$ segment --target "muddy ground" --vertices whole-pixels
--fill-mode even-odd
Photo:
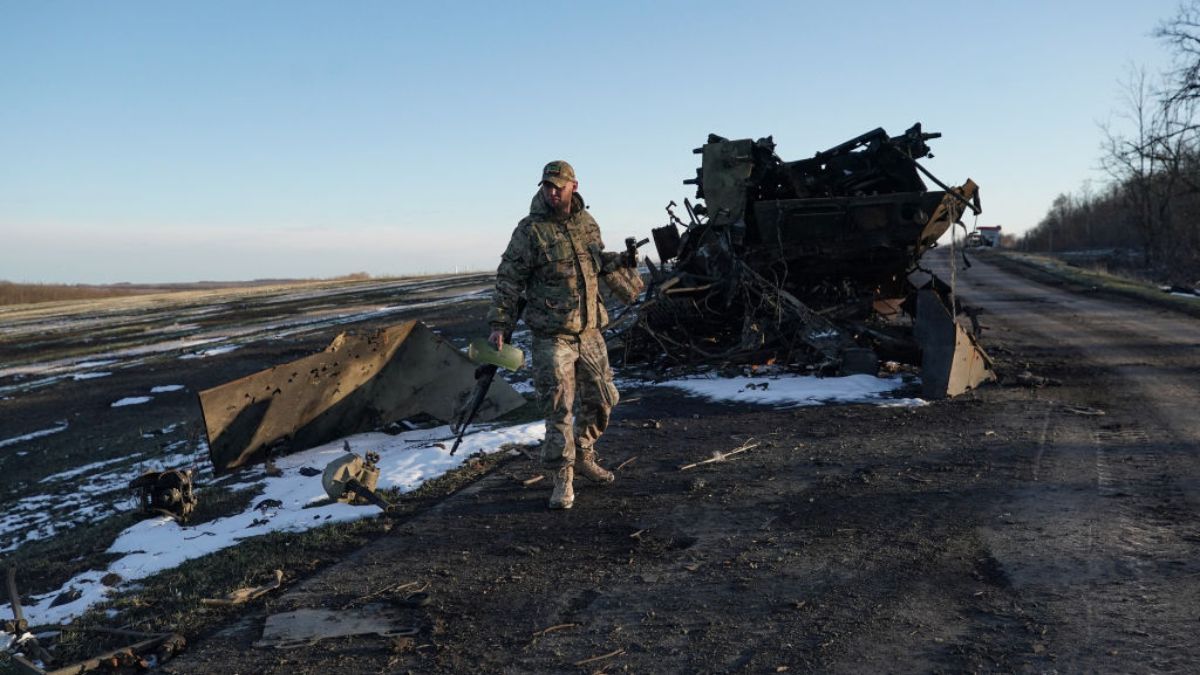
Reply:
[[[189,652],[163,666],[171,673],[480,672],[702,672],[1195,671],[1200,651],[1192,638],[1200,620],[1200,558],[1196,402],[1200,332],[1194,319],[1035,285],[981,261],[958,283],[963,298],[984,307],[985,340],[1004,382],[961,397],[920,407],[857,405],[780,409],[711,403],[659,388],[627,389],[599,449],[607,466],[624,465],[612,486],[580,485],[574,510],[546,511],[549,483],[520,484],[540,469],[532,459],[517,456],[450,497],[394,520],[388,532],[331,567],[290,581],[284,592],[252,606],[218,632],[192,636]],[[343,617],[385,616],[395,635],[333,638],[285,650],[254,647],[269,616],[309,608],[338,610]],[[194,390],[315,349],[328,337],[317,333],[291,343],[258,345],[207,360],[201,370],[178,361],[144,375],[140,385],[179,380]],[[88,411],[125,390],[106,378],[104,395],[71,397],[47,387],[35,400],[14,399],[28,415],[48,407]],[[157,410],[131,408],[94,431],[106,447],[138,441],[128,430],[162,424]],[[440,330],[465,336],[481,331],[482,302],[428,314]],[[761,445],[728,461],[682,471],[679,467],[752,440]],[[194,415],[191,399],[181,394],[173,417]],[[1023,370],[1043,379],[1044,387],[1016,384]]]

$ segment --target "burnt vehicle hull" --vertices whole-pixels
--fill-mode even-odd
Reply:
[[[940,135],[923,133],[919,124],[894,138],[879,128],[801,161],[785,162],[775,154],[773,139],[729,140],[714,135],[696,152],[704,157],[693,183],[701,203],[686,203],[690,223],[678,219],[668,206],[673,222],[652,232],[662,267],[651,266],[651,287],[640,310],[620,328],[619,359],[628,364],[672,365],[777,363],[829,373],[877,372],[880,359],[924,365],[927,398],[958,394],[994,377],[989,360],[972,336],[930,309],[918,314],[917,285],[908,280],[922,256],[969,210],[980,212],[979,191],[973,180],[952,188],[933,177],[916,160],[930,155],[926,141]],[[927,284],[930,294],[946,307],[953,306],[950,289],[937,281]],[[917,330],[914,324],[925,316],[936,317],[937,330]],[[920,174],[928,175],[942,190],[928,190]]]

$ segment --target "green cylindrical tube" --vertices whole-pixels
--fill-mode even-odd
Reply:
[[[502,350],[496,350],[486,338],[476,338],[471,341],[467,352],[468,358],[477,363],[495,365],[515,372],[522,367],[524,362],[524,353],[509,343],[504,344]]]

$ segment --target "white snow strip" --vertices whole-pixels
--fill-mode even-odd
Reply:
[[[97,462],[46,477],[40,480],[39,483],[57,482],[69,479],[85,473],[93,472],[104,467],[115,463],[128,461],[131,456],[114,458]]]
[[[98,372],[77,373],[71,376],[73,380],[78,381],[100,378],[109,376],[113,373],[104,371],[100,371]]]
[[[146,403],[153,399],[152,397],[146,396],[139,396],[135,397],[129,397],[123,398],[111,404],[111,407],[120,407],[132,405],[138,405]]]
[[[781,406],[806,406],[836,403],[869,402],[892,406],[896,405],[917,406],[926,404],[922,399],[898,399],[885,396],[906,384],[899,377],[881,378],[865,374],[851,376],[818,378],[813,376],[741,377],[724,378],[714,377],[691,377],[661,382],[654,384],[679,389],[691,394],[714,400]]]
[[[118,362],[116,359],[104,359],[106,360],[85,361],[74,364],[75,367],[80,368],[102,367],[114,364]]]
[[[65,421],[59,423],[59,426],[54,427],[33,432],[19,436],[6,439],[0,441],[0,448],[37,438],[61,432],[67,429],[69,425]]]
[[[190,359],[205,358],[217,355],[228,353],[238,349],[240,345],[229,344],[202,350],[197,352],[181,355],[179,359]]]
[[[1200,295],[1192,293],[1172,292],[1169,294],[1173,296],[1187,298],[1193,300],[1200,300]]]
[[[175,385],[162,385],[151,387],[151,393],[166,393],[184,390],[184,385],[173,384]]]
[[[275,465],[283,471],[281,477],[265,477],[260,481],[261,491],[246,511],[195,526],[182,526],[167,517],[144,520],[121,533],[107,552],[124,555],[103,569],[79,573],[59,590],[35,597],[25,608],[25,615],[32,624],[67,623],[104,598],[112,591],[98,580],[111,571],[131,583],[201,556],[235,545],[241,540],[278,531],[298,532],[327,524],[378,516],[381,512],[375,507],[334,503],[304,508],[325,498],[320,475],[307,477],[298,472],[301,467],[321,468],[343,453],[340,440],[302,452],[278,458]],[[544,422],[481,431],[465,437],[457,455],[450,457],[447,443],[439,440],[451,435],[448,427],[417,430],[393,436],[376,432],[346,438],[355,452],[377,451],[381,454],[379,487],[408,491],[456,467],[477,451],[492,452],[507,444],[538,444],[544,435]],[[70,587],[82,592],[77,600],[51,608],[52,601]],[[268,500],[277,500],[281,506],[258,509],[253,507]]]

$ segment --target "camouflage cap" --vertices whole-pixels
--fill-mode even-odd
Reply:
[[[557,160],[546,164],[543,170],[542,179],[539,185],[543,183],[548,182],[560,188],[564,187],[567,184],[577,180],[572,166],[565,161]]]

